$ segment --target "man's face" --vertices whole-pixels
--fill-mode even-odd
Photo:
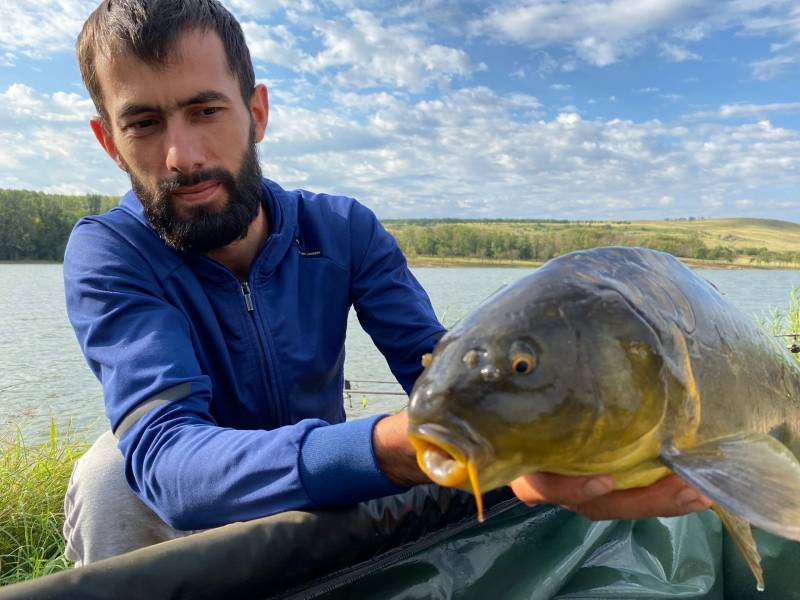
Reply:
[[[221,41],[215,33],[191,31],[180,36],[166,66],[150,66],[130,55],[115,56],[112,61],[101,59],[97,66],[108,122],[106,127],[93,122],[93,129],[106,150],[127,173],[150,221],[166,242],[181,251],[208,252],[243,237],[258,211],[262,195],[260,171],[255,144],[262,139],[266,121],[266,91],[257,89],[249,106],[244,105],[237,80],[229,68]]]

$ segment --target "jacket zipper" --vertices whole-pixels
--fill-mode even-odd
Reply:
[[[254,309],[252,298],[251,289],[250,291],[249,283],[245,281],[246,282],[241,282],[241,287],[243,294],[247,311],[250,313],[253,313]]]
[[[267,349],[261,336],[254,311],[255,308],[251,289],[247,280],[240,283],[246,309],[251,318],[251,321],[258,344],[261,360],[260,371],[262,378],[262,384],[267,394],[271,396],[273,401],[272,405],[275,411],[274,415],[276,423],[281,423],[283,418],[283,407],[280,399],[276,396],[275,391],[270,383],[270,378],[268,374],[271,371]]]

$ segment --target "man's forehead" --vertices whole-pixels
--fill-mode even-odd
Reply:
[[[153,64],[143,61],[132,52],[115,52],[110,56],[98,57],[96,65],[98,78],[107,108],[116,111],[111,105],[134,102],[159,102],[184,100],[206,90],[216,89],[224,93],[231,84],[236,85],[235,76],[230,69],[222,42],[214,31],[202,32],[194,30],[182,34],[171,47],[163,63]]]

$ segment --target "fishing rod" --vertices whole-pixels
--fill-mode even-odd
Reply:
[[[346,378],[344,381],[343,394],[343,398],[348,401],[350,408],[352,408],[352,398],[353,394],[358,394],[365,397],[378,395],[389,396],[395,396],[399,397],[406,396],[405,391],[391,391],[384,388],[375,390],[369,389],[363,389],[357,386],[364,383],[371,384],[390,385],[399,387],[401,385],[396,381],[372,380],[371,379],[355,380]]]
[[[796,354],[800,352],[800,332],[796,332],[798,333],[778,334],[774,337],[785,337],[792,338],[792,344],[788,348],[791,352]]]

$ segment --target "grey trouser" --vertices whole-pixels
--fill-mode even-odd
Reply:
[[[97,439],[85,455],[76,462],[68,486],[64,502],[65,518],[63,533],[66,540],[65,557],[79,566],[157,543],[188,535],[194,532],[176,530],[167,525],[132,492],[124,476],[124,462],[115,437],[107,431]]]

